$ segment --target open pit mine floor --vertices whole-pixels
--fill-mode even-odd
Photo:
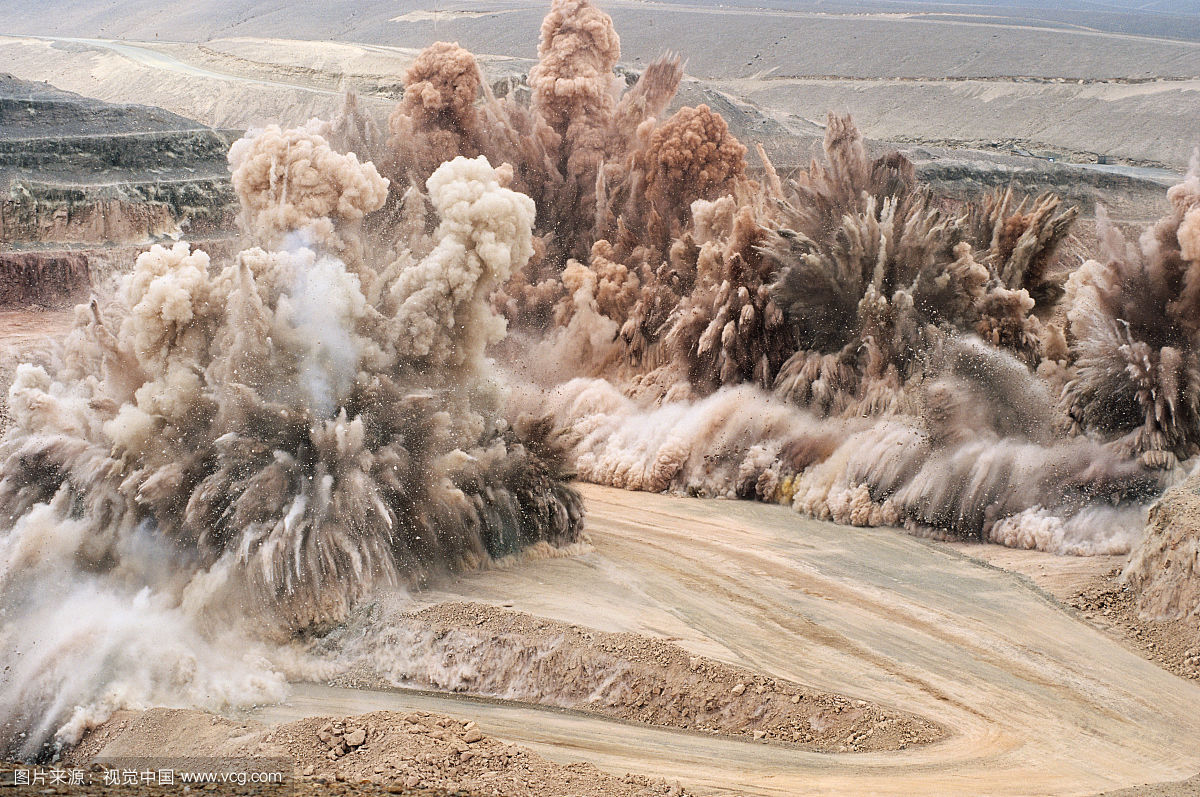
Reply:
[[[475,723],[487,737],[528,749],[554,763],[586,762],[619,777],[629,772],[683,785],[688,794],[1087,795],[1161,782],[1146,794],[1189,794],[1200,780],[1183,781],[1200,769],[1200,687],[1145,661],[1093,627],[1025,576],[989,565],[949,547],[889,529],[857,529],[804,519],[780,506],[674,497],[580,485],[587,503],[590,550],[577,555],[522,561],[511,566],[473,573],[414,596],[415,609],[468,600],[611,633],[633,633],[668,641],[695,655],[931,721],[946,732],[930,744],[857,753],[818,752],[780,743],[628,722],[594,713],[423,690],[342,688],[316,684],[296,684],[288,702],[239,715],[237,720],[291,729],[308,717],[342,717],[387,710],[398,726],[419,711]]]

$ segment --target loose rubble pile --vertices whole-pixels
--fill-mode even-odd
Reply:
[[[521,797],[557,797],[561,795],[643,797],[686,794],[680,787],[636,776],[613,777],[588,764],[555,765],[528,750],[484,734],[476,723],[419,711],[407,713],[379,712],[344,719],[312,718],[279,727],[269,735],[271,743],[283,745],[298,763],[302,779],[323,783],[377,783],[402,788],[426,788]]]
[[[944,731],[929,721],[860,700],[823,692],[688,652],[676,644],[632,633],[610,633],[477,603],[446,602],[396,618],[370,614],[330,640],[332,645],[348,645],[358,666],[336,683],[360,687],[420,686],[589,711],[628,721],[791,744],[825,752],[850,752],[900,749],[941,739]],[[387,629],[370,635],[360,658],[353,649],[359,622]],[[335,745],[349,733],[332,725],[327,734]]]
[[[318,731],[318,739],[329,747],[329,759],[336,760],[359,748],[366,742],[367,732],[365,728],[355,726],[343,721],[332,721]]]

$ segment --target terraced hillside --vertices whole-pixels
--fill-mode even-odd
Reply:
[[[0,73],[0,251],[138,245],[186,231],[192,237],[220,236],[231,227],[233,202],[224,155],[238,131],[219,131],[160,109],[144,106],[111,104]]]

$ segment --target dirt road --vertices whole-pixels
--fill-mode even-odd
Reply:
[[[952,730],[947,742],[892,753],[825,755],[670,730],[640,727],[573,713],[419,693],[369,692],[300,686],[289,704],[262,710],[256,718],[273,721],[309,715],[417,707],[475,719],[485,731],[532,747],[550,759],[590,761],[609,771],[650,773],[713,793],[782,794],[909,794],[1080,795],[1133,785],[1186,778],[1200,769],[1200,688],[1138,658],[1075,618],[1026,579],[978,564],[949,549],[888,530],[852,529],[801,519],[781,507],[631,493],[584,485],[594,552],[466,576],[445,588],[416,597],[422,604],[467,597],[612,631],[634,631],[672,638],[689,650],[932,718]]]

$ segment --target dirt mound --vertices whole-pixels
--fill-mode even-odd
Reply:
[[[476,603],[449,602],[406,615],[385,635],[381,653],[375,654],[364,675],[362,668],[343,682],[353,686],[416,685],[594,712],[629,721],[793,744],[825,752],[896,750],[941,739],[945,733],[929,721],[862,701],[815,690],[700,656],[693,656],[675,644],[631,633],[609,633]]]
[[[84,766],[94,761],[119,763],[121,759],[185,759],[193,757],[282,759],[293,762],[301,795],[323,789],[345,793],[368,793],[380,789],[407,794],[409,789],[433,789],[433,794],[502,794],[508,797],[652,797],[656,795],[687,795],[679,786],[638,776],[614,777],[588,764],[555,764],[528,750],[482,734],[473,723],[427,713],[374,712],[350,718],[315,717],[271,727],[237,722],[194,710],[153,709],[142,713],[124,713],[92,733],[68,756],[67,766]]]
[[[1181,484],[1167,491],[1150,510],[1146,533],[1140,546],[1134,551],[1122,576],[1136,594],[1136,610],[1145,619],[1179,619],[1200,617],[1200,474],[1195,474]]]
[[[1082,613],[1089,621],[1139,654],[1181,677],[1200,680],[1200,628],[1191,619],[1152,619],[1139,616],[1137,596],[1128,583],[1123,583],[1118,569],[1109,574],[1099,577],[1065,602]]]
[[[1190,778],[1178,781],[1142,785],[1125,789],[1105,792],[1097,797],[1193,797],[1200,793],[1200,773]]]

